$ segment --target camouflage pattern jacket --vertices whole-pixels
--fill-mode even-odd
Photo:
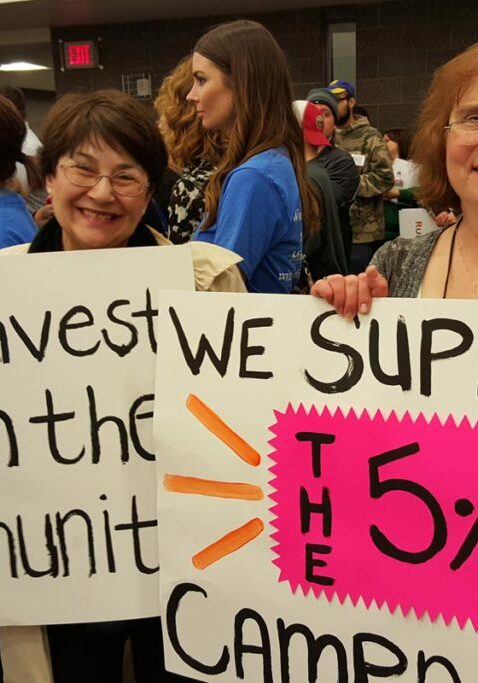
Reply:
[[[394,178],[392,165],[387,148],[382,136],[376,128],[372,127],[366,117],[358,117],[348,127],[335,131],[335,145],[351,154],[360,172],[360,179],[356,195],[350,210],[350,218],[352,227],[354,243],[366,243],[384,239],[385,229],[382,194],[394,186]]]

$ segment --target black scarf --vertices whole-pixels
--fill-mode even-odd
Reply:
[[[61,227],[55,218],[51,218],[38,232],[28,249],[28,253],[37,253],[63,251],[62,232]],[[129,247],[158,246],[157,243],[149,228],[143,223],[139,223],[135,230],[129,239],[127,245]]]

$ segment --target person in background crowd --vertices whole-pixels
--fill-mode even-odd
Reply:
[[[394,187],[384,194],[385,235],[386,241],[399,236],[399,211],[403,208],[414,208],[418,206],[415,194],[415,190],[418,184],[418,170],[415,164],[409,158],[409,153],[411,138],[409,131],[402,128],[396,128],[385,131],[383,135],[393,165],[394,179]]]
[[[0,95],[10,100],[17,110],[24,122],[26,130],[26,134],[22,146],[22,151],[24,155],[32,159],[36,159],[42,144],[38,137],[30,127],[26,119],[26,106],[24,93],[21,89],[8,85],[0,85]],[[46,193],[43,183],[37,184],[36,179],[32,182],[31,166],[29,175],[25,164],[17,161],[16,168],[17,177],[20,183],[22,193],[25,197],[28,209],[32,214],[38,209],[42,207],[46,198]]]
[[[338,272],[348,274],[348,259],[351,242],[346,244],[341,228],[332,183],[325,168],[317,164],[317,160],[324,150],[331,147],[331,143],[323,133],[323,126],[324,120],[322,107],[306,100],[295,100],[293,104],[294,110],[303,132],[308,177],[319,198],[321,231],[305,241],[306,267],[309,275],[314,280],[325,275]]]
[[[7,188],[8,182],[16,172],[16,162],[21,161],[25,166],[30,178],[39,182],[38,172],[35,165],[22,151],[22,146],[26,131],[25,123],[12,103],[4,97],[0,96],[0,248],[30,242],[35,236],[37,231],[36,226],[31,217],[21,196]]]
[[[370,125],[366,117],[355,117],[354,110],[356,103],[354,86],[342,80],[335,80],[326,87],[338,100],[338,127],[335,132],[334,138],[336,146],[351,154],[360,172],[360,178],[357,193],[350,210],[350,216],[353,234],[351,265],[351,272],[356,273],[361,272],[369,262],[373,254],[382,243],[385,236],[385,227],[383,207],[383,194],[393,187],[393,172],[389,154],[382,136],[379,131]]]
[[[218,26],[204,35],[195,46],[193,56],[194,84],[187,99],[195,105],[198,117],[206,130],[219,131],[225,140],[225,151],[206,189],[205,219],[194,238],[224,246],[244,257],[241,267],[249,292],[290,293],[298,281],[303,260],[302,247],[303,223],[309,234],[317,229],[318,202],[306,178],[303,137],[292,108],[292,89],[286,57],[274,38],[265,27],[253,21],[235,21]]]
[[[44,144],[41,155],[42,170],[53,201],[54,217],[39,231],[32,244],[1,251],[1,256],[13,253],[25,254],[139,246],[152,247],[170,245],[167,240],[144,223],[143,216],[157,182],[166,167],[167,154],[154,118],[140,102],[120,91],[106,90],[91,93],[65,95],[49,111],[44,130]],[[189,680],[165,672],[159,618],[104,623],[52,625],[45,629],[25,626],[0,628],[0,648],[5,678],[8,683],[76,683],[121,683],[125,642],[130,637],[135,669],[136,683],[166,682]],[[196,288],[209,291],[246,291],[237,263],[241,260],[237,255],[213,245],[194,243],[191,247]],[[116,376],[112,381],[112,391],[119,380]]]
[[[214,135],[203,129],[201,122],[197,117],[194,105],[187,101],[186,97],[193,85],[192,57],[187,57],[179,62],[175,69],[162,83],[155,105],[159,118],[160,129],[168,151],[170,168],[180,174],[172,188],[167,208],[169,229],[168,236],[173,243],[179,244],[189,241],[202,220],[204,215],[204,191],[221,153],[219,145]]]
[[[334,135],[338,119],[338,103],[336,98],[331,92],[324,88],[316,88],[309,91],[307,95],[307,100],[320,105],[323,113],[323,132],[331,143],[329,147],[323,147],[314,162],[314,166],[324,168],[327,172],[333,187],[347,258],[348,272],[350,272],[350,264],[352,241],[352,230],[349,212],[359,184],[359,172],[351,155],[347,152],[336,147],[334,141]]]
[[[354,110],[354,115],[357,117],[365,117],[371,125],[371,122],[372,124],[368,110],[364,107],[355,103]]]
[[[478,42],[441,67],[436,72],[420,113],[417,131],[412,146],[411,155],[419,168],[419,184],[418,197],[423,204],[436,210],[448,205],[463,216],[456,225],[412,239],[399,238],[386,243],[375,255],[369,268],[357,276],[335,275],[315,283],[311,293],[328,301],[341,314],[351,321],[357,312],[366,313],[370,310],[373,296],[478,299],[478,189],[476,153],[478,146]]]

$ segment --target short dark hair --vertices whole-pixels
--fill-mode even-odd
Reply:
[[[14,175],[16,167],[16,162],[20,161],[23,141],[25,136],[26,130],[25,123],[17,109],[9,99],[0,95],[0,181],[2,182],[7,180]]]
[[[72,154],[83,142],[103,140],[114,149],[123,149],[143,168],[147,175],[152,189],[156,187],[167,166],[167,153],[153,114],[146,106],[129,95],[117,90],[111,89],[82,94],[69,94],[62,97],[51,108],[46,119],[43,134],[43,146],[40,157],[43,176],[54,175],[59,159],[66,154]]]
[[[0,95],[11,101],[21,115],[24,120],[25,118],[26,109],[25,100],[24,92],[20,89],[9,85],[0,85]]]

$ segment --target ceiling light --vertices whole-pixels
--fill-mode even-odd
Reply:
[[[8,3],[19,2],[28,1],[26,0],[0,0],[0,4],[4,4]]]
[[[0,64],[0,71],[26,71],[47,70],[50,68],[45,66],[30,63],[26,62],[13,62],[6,64]],[[22,0],[20,1],[26,1]]]

